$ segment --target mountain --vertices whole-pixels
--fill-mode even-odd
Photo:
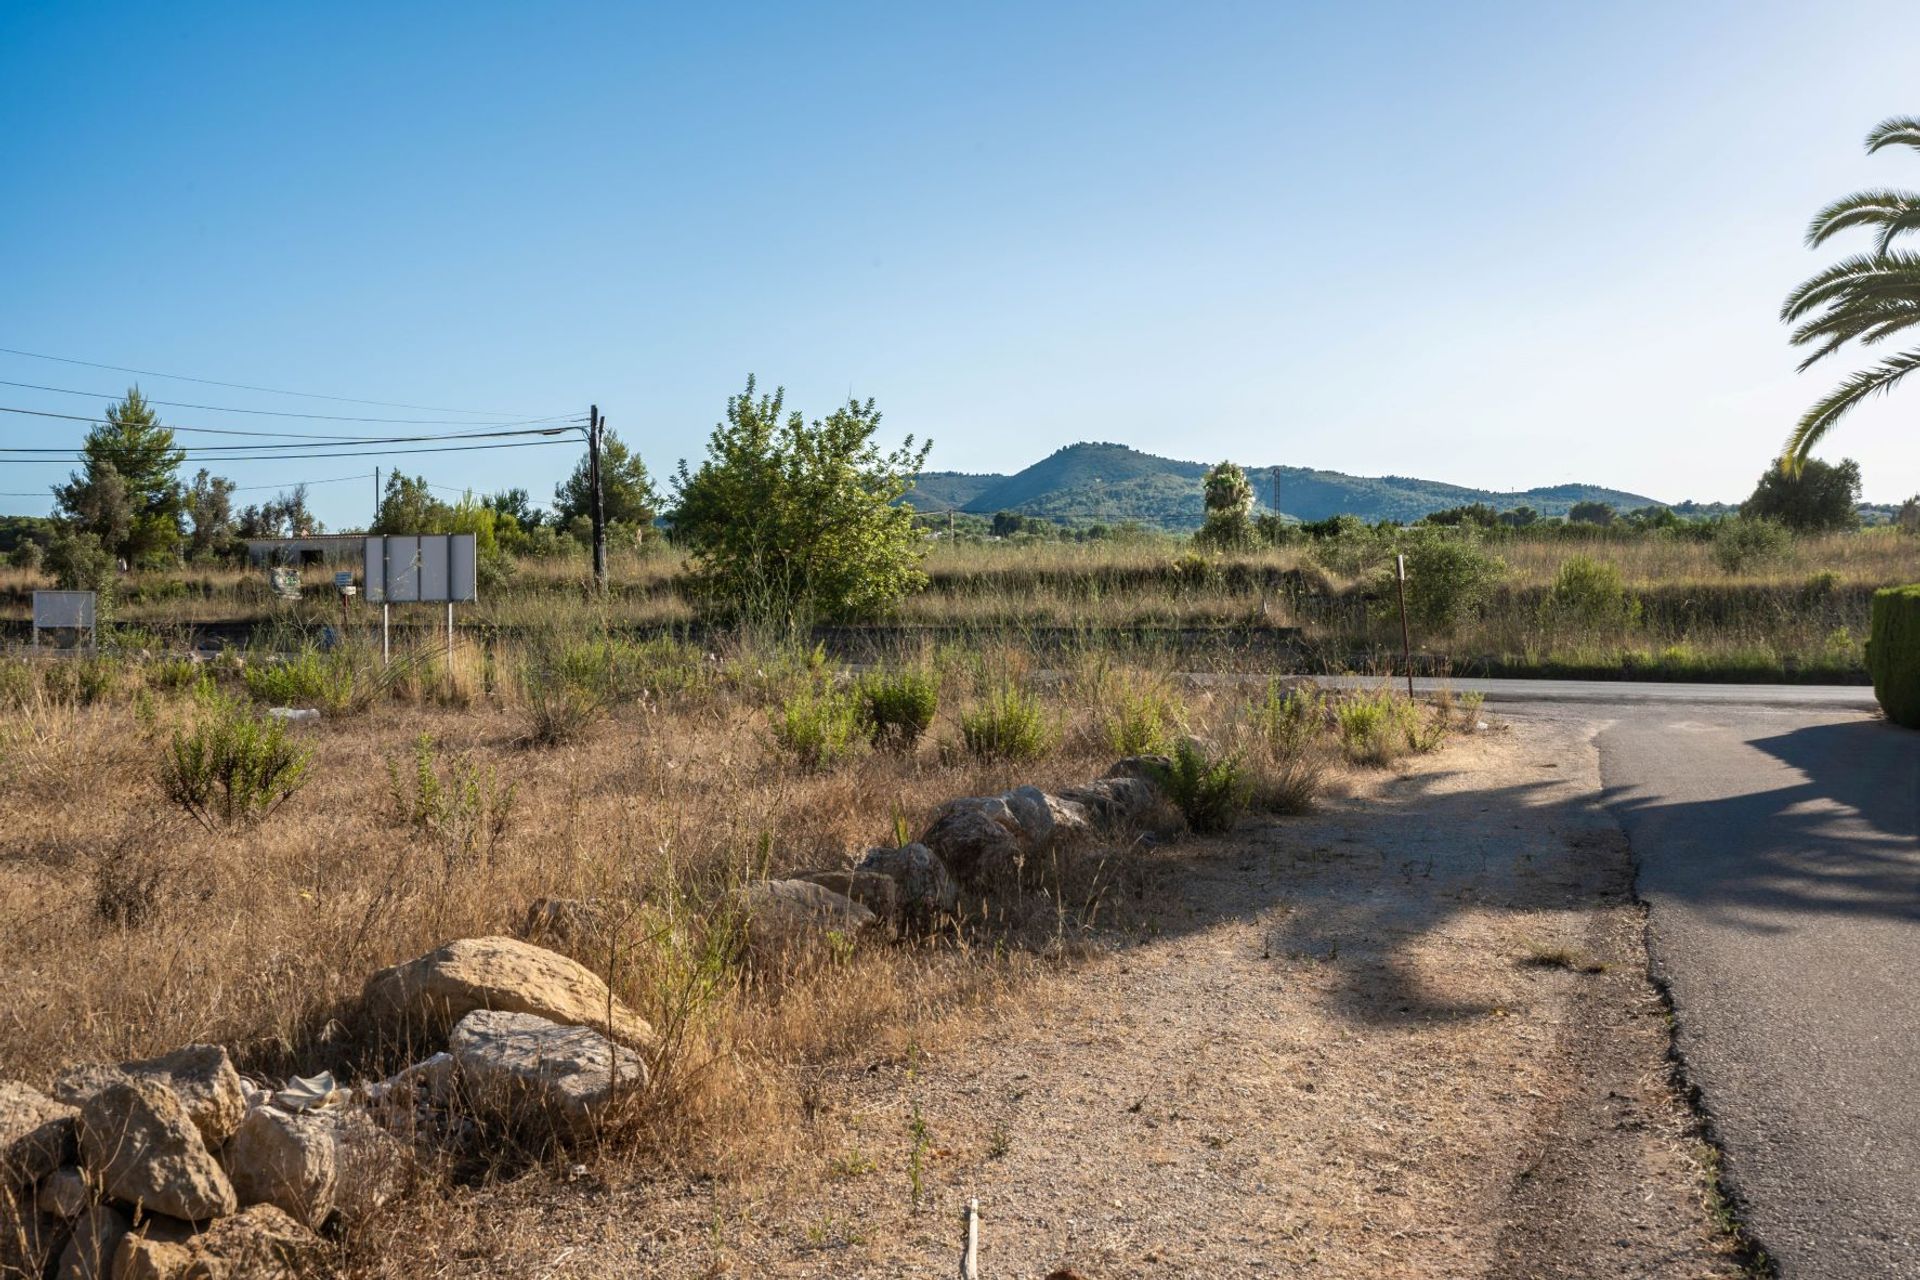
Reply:
[[[1209,464],[1156,457],[1117,443],[1073,444],[1012,475],[925,472],[907,501],[925,512],[953,510],[986,516],[1004,510],[1080,523],[1132,521],[1174,529],[1195,529],[1203,518],[1202,481]],[[1262,511],[1271,510],[1272,476],[1278,470],[1281,511],[1308,522],[1349,513],[1368,521],[1410,521],[1436,510],[1480,501],[1502,510],[1526,505],[1545,515],[1562,515],[1578,501],[1601,501],[1623,510],[1661,503],[1645,496],[1595,485],[1565,484],[1518,491],[1495,491],[1400,476],[1360,477],[1332,471],[1283,466],[1248,468]]]

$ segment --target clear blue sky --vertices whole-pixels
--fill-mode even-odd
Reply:
[[[1784,292],[1831,257],[1801,247],[1804,222],[1826,200],[1864,185],[1920,185],[1913,156],[1862,154],[1863,133],[1887,114],[1920,112],[1920,33],[1910,3],[814,5],[199,5],[14,3],[0,10],[0,346],[226,380],[422,404],[551,413],[598,402],[661,478],[702,441],[749,370],[814,415],[850,393],[878,398],[889,434],[932,436],[936,469],[1013,470],[1077,439],[1117,440],[1174,457],[1280,462],[1511,488],[1581,479],[1675,499],[1743,497],[1802,407],[1845,370],[1798,375],[1775,311]],[[1861,459],[1869,499],[1896,501],[1920,488],[1920,392],[1911,389],[1848,420],[1823,452]],[[552,491],[568,449],[392,459],[442,485]],[[117,392],[124,376],[0,355],[0,379]],[[227,466],[249,486],[370,471],[363,459]],[[281,408],[328,407],[144,378],[150,396]],[[318,512],[335,526],[366,519],[372,482],[317,487]],[[78,440],[82,426],[0,415],[0,441],[45,445]],[[95,413],[100,402],[3,387],[2,404]],[[59,469],[0,463],[0,491],[42,491]],[[5,497],[0,512],[45,512],[43,499]],[[177,424],[233,425],[180,409]]]

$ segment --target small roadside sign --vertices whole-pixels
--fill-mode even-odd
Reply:
[[[334,586],[343,591],[350,589],[354,584],[354,576],[352,572],[347,570],[342,570],[334,573]]]

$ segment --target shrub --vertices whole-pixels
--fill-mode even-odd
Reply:
[[[441,762],[432,736],[422,733],[416,741],[411,768],[403,768],[397,757],[387,758],[389,792],[395,821],[439,842],[445,867],[490,861],[507,834],[516,795],[514,784],[501,785],[493,768],[481,766],[462,753]]]
[[[1506,564],[1465,533],[1430,533],[1406,543],[1407,576],[1406,589],[1407,611],[1412,622],[1428,629],[1446,630],[1480,610],[1494,586],[1506,574]],[[1398,611],[1397,568],[1390,562],[1383,567],[1377,586],[1384,610]]]
[[[1265,700],[1250,707],[1249,719],[1263,741],[1275,749],[1287,752],[1298,751],[1314,742],[1325,725],[1326,708],[1324,699],[1316,690],[1304,687],[1289,688],[1277,679],[1269,683]]]
[[[1177,713],[1168,697],[1157,688],[1122,691],[1118,696],[1118,704],[1106,720],[1105,726],[1109,745],[1115,753],[1123,757],[1156,754],[1164,750],[1179,725]]]
[[[1325,701],[1317,691],[1306,688],[1286,689],[1278,680],[1270,683],[1264,701],[1249,706],[1248,719],[1254,741],[1251,757],[1255,776],[1252,799],[1262,808],[1274,813],[1297,814],[1309,811],[1322,790],[1327,764],[1326,752],[1321,741],[1327,718]]]
[[[822,767],[850,757],[868,737],[862,698],[856,692],[831,689],[822,691],[808,685],[786,698],[773,722],[776,741],[809,767]]]
[[[362,691],[355,667],[349,655],[340,649],[323,653],[309,646],[302,648],[293,658],[247,666],[244,678],[248,692],[255,700],[273,706],[318,708],[331,717],[364,708],[369,696]]]
[[[1866,658],[1877,699],[1890,721],[1911,728],[1920,728],[1920,584],[1878,590],[1873,598]]]
[[[1785,527],[1768,520],[1743,517],[1733,517],[1720,522],[1715,528],[1712,541],[1712,554],[1715,561],[1726,573],[1732,575],[1787,559],[1793,548],[1793,537]]]
[[[10,551],[8,561],[11,567],[31,573],[39,571],[43,558],[43,550],[39,543],[30,539],[24,538]]]
[[[1198,833],[1220,833],[1230,830],[1245,809],[1253,788],[1238,756],[1232,753],[1215,755],[1193,739],[1185,739],[1175,746],[1165,778],[1167,794],[1184,816],[1190,829]]]
[[[525,683],[527,729],[521,740],[530,745],[557,746],[580,740],[605,710],[602,702],[590,692],[571,682],[543,673],[528,677]]]
[[[1443,721],[1425,725],[1419,707],[1413,702],[1386,689],[1371,693],[1359,693],[1338,705],[1336,715],[1342,749],[1348,759],[1358,763],[1384,766],[1409,753],[1429,750],[1436,746],[1445,729]]]
[[[909,668],[870,676],[861,684],[861,696],[872,743],[877,747],[910,750],[931,725],[938,708],[939,684],[937,676],[930,671]]]
[[[1628,593],[1618,566],[1579,554],[1563,562],[1541,604],[1542,621],[1550,626],[1566,626],[1598,630],[1628,628],[1637,624],[1641,612],[1639,602]]]
[[[245,828],[263,821],[307,781],[312,754],[288,742],[285,721],[257,718],[245,704],[212,697],[206,715],[189,731],[176,731],[162,761],[159,780],[166,797],[211,830]]]
[[[1015,761],[1037,759],[1051,750],[1053,739],[1038,697],[1010,685],[1003,685],[980,706],[962,716],[961,723],[963,741],[968,753],[987,759]]]

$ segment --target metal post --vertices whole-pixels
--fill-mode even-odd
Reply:
[[[446,646],[448,675],[451,680],[454,652],[454,607],[453,600],[449,599],[446,606],[447,611],[446,628]]]
[[[390,665],[390,604],[383,599],[382,626],[382,643],[383,665]]]
[[[1406,561],[1404,553],[1396,556],[1399,603],[1403,637],[1403,659],[1405,667],[1408,697],[1412,701],[1414,697],[1414,680],[1410,652],[1410,632],[1408,622],[1406,595]]]
[[[382,497],[381,484],[381,468],[376,466],[375,477],[375,501],[373,511],[373,520],[370,528],[378,525]]]
[[[589,464],[591,491],[591,509],[593,552],[593,569],[597,587],[604,592],[607,587],[606,537],[601,466],[601,448],[605,422],[596,405],[590,407],[589,440]]]

